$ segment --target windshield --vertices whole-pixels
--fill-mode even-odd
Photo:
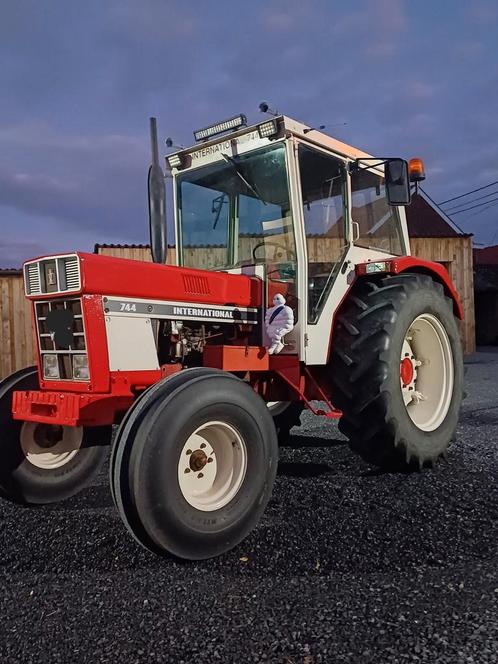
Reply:
[[[284,144],[276,143],[256,151],[234,157],[224,153],[221,160],[177,177],[178,232],[180,261],[182,265],[204,269],[224,269],[257,263],[267,264],[268,272],[275,270],[281,275],[286,271],[295,272],[295,248]]]

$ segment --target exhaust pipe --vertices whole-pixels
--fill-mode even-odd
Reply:
[[[165,204],[165,176],[159,163],[159,159],[156,118],[150,117],[150,130],[152,161],[148,174],[149,225],[150,229],[150,239],[152,258],[155,263],[166,264],[167,252],[166,219]]]

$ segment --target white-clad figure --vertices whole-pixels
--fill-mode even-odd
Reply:
[[[293,310],[285,304],[286,300],[282,294],[278,293],[273,297],[273,306],[267,309],[265,317],[265,326],[269,339],[268,354],[279,354],[284,347],[282,337],[293,329],[294,325],[294,317]]]

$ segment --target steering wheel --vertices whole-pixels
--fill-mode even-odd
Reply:
[[[289,260],[295,260],[295,256],[294,252],[289,251],[289,249],[283,245],[279,243],[268,241],[270,242],[263,242],[265,241],[259,243],[253,248],[252,253],[253,258],[256,263],[258,259],[256,255],[256,251],[261,247],[267,247],[271,246],[275,248],[274,256],[273,257],[273,262],[277,258],[276,253],[276,249],[281,249],[288,254],[292,254],[292,256],[289,255]]]

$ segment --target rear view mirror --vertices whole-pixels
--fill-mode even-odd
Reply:
[[[409,205],[411,200],[410,182],[409,178],[407,162],[402,159],[397,158],[385,160],[385,180],[386,192],[389,205],[396,206],[394,205],[404,206]]]

